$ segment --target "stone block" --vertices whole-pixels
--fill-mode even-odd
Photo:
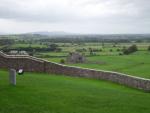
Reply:
[[[16,85],[16,70],[14,69],[10,69],[9,74],[9,81],[11,85]]]

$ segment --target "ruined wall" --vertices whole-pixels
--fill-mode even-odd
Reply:
[[[17,70],[20,69],[24,69],[25,71],[36,72],[44,72],[44,61],[36,59],[36,58],[28,56],[18,56],[10,55],[6,55],[0,52],[0,68],[12,68]]]
[[[145,79],[137,77],[135,77],[119,73],[113,72],[105,71],[90,69],[75,67],[71,66],[67,66],[55,63],[50,62],[33,57],[27,56],[9,56],[4,54],[0,52],[0,68],[13,68],[17,69],[22,68],[26,71],[35,72],[43,72],[50,73],[67,75],[71,76],[82,77],[99,79],[106,80],[121,84],[131,87],[144,90],[146,91],[150,91],[150,81],[149,79]]]

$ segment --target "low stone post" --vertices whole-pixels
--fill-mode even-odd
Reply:
[[[10,69],[9,74],[9,81],[11,85],[16,85],[16,70],[14,69]]]

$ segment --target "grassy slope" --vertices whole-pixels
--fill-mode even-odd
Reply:
[[[150,94],[142,92],[141,91],[122,86],[115,84],[109,82],[89,79],[80,78],[76,78],[60,76],[48,76],[45,74],[27,73],[23,76],[17,76],[17,86],[15,87],[8,85],[8,73],[5,71],[0,71],[0,113],[150,113]]]

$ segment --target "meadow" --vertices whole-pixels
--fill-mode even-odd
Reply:
[[[137,76],[145,78],[150,78],[150,69],[149,71],[150,63],[150,51],[147,50],[147,49],[150,44],[148,43],[133,43],[137,45],[138,49],[138,51],[133,53],[129,55],[119,55],[121,52],[121,49],[124,47],[128,47],[132,45],[132,43],[121,43],[115,47],[114,48],[112,43],[106,43],[104,48],[102,48],[102,46],[97,43],[88,43],[83,46],[84,45],[73,45],[67,48],[68,47],[64,48],[63,46],[62,52],[53,52],[41,53],[45,55],[47,54],[50,56],[48,57],[43,58],[45,59],[54,62],[60,63],[61,58],[62,59],[66,60],[66,56],[71,52],[75,51],[76,49],[87,48],[85,49],[91,48],[102,49],[102,51],[94,52],[94,55],[90,55],[90,54],[88,51],[84,52],[80,52],[83,53],[85,55],[88,62],[84,63],[80,63],[72,64],[65,63],[65,65],[71,65],[81,67],[90,68],[95,69],[112,71],[119,72],[135,76]],[[116,51],[119,49],[120,51]]]
[[[8,71],[4,70],[0,70],[0,113],[101,113],[99,112],[106,113],[150,113],[150,97],[149,93],[142,92],[142,91],[130,88],[120,85],[109,82],[98,80],[82,78],[71,77],[59,75],[44,74],[40,73],[29,73],[25,72],[23,76],[17,75],[17,85],[13,86],[9,85],[8,80]]]

